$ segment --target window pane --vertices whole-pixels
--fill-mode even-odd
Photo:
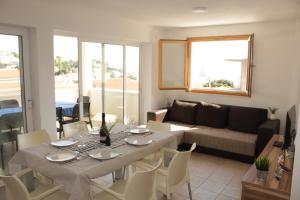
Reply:
[[[105,60],[105,97],[104,112],[107,113],[107,118],[111,121],[123,122],[123,46],[118,45],[104,44]]]
[[[191,58],[191,76],[190,89],[207,89],[237,91],[245,91],[247,86],[247,82],[246,81],[247,77],[248,55],[248,40],[233,40],[231,41],[214,41],[196,42],[192,42],[191,47],[192,51]]]
[[[82,52],[83,50],[82,57],[83,66],[82,72],[83,96],[90,96],[90,113],[92,121],[94,127],[100,127],[102,108],[102,43],[96,43],[84,42]]]
[[[126,77],[125,106],[125,123],[131,123],[138,124],[139,122],[139,47],[130,46],[126,46]]]
[[[24,132],[24,125],[22,103],[21,78],[21,65],[19,57],[20,55],[19,36],[12,35],[8,35],[0,34],[0,131],[6,131],[10,132],[11,129],[20,131]]]
[[[78,84],[78,42],[76,37],[54,36],[54,60],[55,82],[55,94],[56,102],[73,102],[73,103],[77,101],[79,89]]]

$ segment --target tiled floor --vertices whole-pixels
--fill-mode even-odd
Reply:
[[[236,161],[213,156],[205,154],[197,153],[193,153],[191,158],[190,165],[191,184],[193,197],[193,200],[235,200],[240,199],[241,195],[241,179],[247,170],[251,165]],[[189,199],[187,186],[185,185],[173,194],[173,200],[187,200]],[[100,178],[104,181],[109,184],[111,183],[111,175]],[[166,198],[162,194],[158,194],[160,200],[165,200]],[[3,196],[3,188],[0,188],[0,200]],[[9,150],[13,152],[13,149]]]
[[[250,166],[250,165],[236,161],[213,156],[199,153],[193,153],[191,158],[190,165],[191,184],[192,190],[193,200],[237,200],[241,198],[241,180],[243,176]],[[173,194],[173,200],[189,200],[188,190],[186,185]],[[109,184],[111,183],[111,176],[109,175],[100,179],[104,181]],[[162,194],[158,194],[160,200],[165,200],[166,198]]]

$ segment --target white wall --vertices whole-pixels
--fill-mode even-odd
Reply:
[[[80,40],[85,41],[93,41],[119,43],[134,44],[146,44],[150,42],[151,31],[151,27],[115,18],[112,12],[110,15],[104,14],[97,8],[86,8],[82,7],[75,2],[67,4],[60,1],[14,0],[0,0],[0,24],[6,24],[26,27],[30,32],[30,55],[31,63],[28,69],[30,68],[33,103],[32,109],[34,121],[34,129],[46,128],[54,138],[56,133],[55,126],[55,102],[54,81],[53,58],[53,34],[59,32],[65,31],[69,34],[79,36]]]
[[[295,140],[295,149],[294,167],[292,185],[292,189],[291,200],[298,200],[300,197],[300,189],[299,191],[300,183],[300,135],[300,119],[299,115],[300,111],[300,90],[298,87],[298,114],[297,112],[298,121],[297,126],[298,124],[297,132],[297,136]],[[300,49],[300,12],[299,12],[297,20],[296,29],[296,41],[297,47],[296,51],[298,52],[299,55]],[[298,55],[297,65],[298,71],[297,73],[299,77],[300,75],[300,57]],[[298,85],[300,88],[300,81],[298,81]]]
[[[284,20],[284,21],[231,25],[202,27],[188,28],[169,28],[161,30],[153,39],[154,46],[155,50],[153,63],[155,63],[153,73],[154,78],[153,91],[153,96],[159,99],[153,104],[153,108],[165,106],[166,100],[172,98],[190,100],[201,100],[232,105],[238,105],[254,107],[260,107],[267,108],[268,106],[279,107],[278,116],[282,120],[281,128],[283,129],[286,113],[291,106],[296,103],[298,86],[297,81],[299,76],[296,72],[297,70],[295,48],[295,40],[296,20]],[[169,91],[162,95],[157,86],[157,47],[158,39],[186,39],[187,37],[225,35],[251,34],[254,33],[254,65],[257,65],[253,69],[252,92],[251,98],[247,97],[240,97],[208,94],[188,93],[184,91]]]

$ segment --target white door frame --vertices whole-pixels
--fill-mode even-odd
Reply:
[[[20,63],[21,67],[20,66],[21,71],[20,75],[22,102],[23,110],[24,128],[24,132],[31,131],[33,130],[32,106],[31,90],[30,73],[30,63],[29,59],[30,55],[29,48],[29,30],[23,27],[9,26],[0,24],[0,34],[13,35],[20,36],[21,38],[21,44],[19,44],[20,51],[21,55]]]

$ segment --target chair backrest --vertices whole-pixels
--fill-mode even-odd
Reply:
[[[21,149],[22,149],[38,145],[44,143],[50,143],[51,141],[51,140],[46,130],[41,130],[37,131],[24,134],[19,134],[18,137],[18,148]]]
[[[85,117],[89,117],[90,115],[90,97],[88,96],[83,96],[83,116]],[[79,113],[79,109],[78,103],[79,103],[79,98],[77,98],[77,108],[74,107],[73,110],[74,111],[76,109],[78,109],[78,110],[75,114],[73,111],[73,116],[73,117],[77,115],[78,115],[79,118],[79,114],[76,113]]]
[[[90,101],[90,97],[88,96],[83,96],[83,103],[89,103]],[[77,98],[76,102],[79,103],[79,98]]]
[[[0,108],[10,108],[19,107],[19,104],[17,100],[13,99],[8,99],[10,100],[4,100],[0,101]]]
[[[2,179],[6,187],[5,186],[6,194],[6,200],[29,200],[31,199],[28,191],[24,184],[22,183],[18,177],[14,176],[1,176],[0,174],[0,179]]]
[[[57,129],[58,131],[62,131],[63,119],[62,111],[62,107],[56,107],[56,121],[58,122],[59,126]]]
[[[5,174],[2,168],[0,168],[0,176],[4,176]]]
[[[85,101],[83,104],[83,116],[85,117],[89,117],[90,115],[90,103],[88,102],[86,103]]]
[[[64,136],[67,137],[73,136],[76,135],[88,134],[89,132],[89,130],[88,130],[86,122],[82,121],[79,121],[77,122],[66,124],[63,125]]]
[[[90,97],[88,96],[83,96],[83,103],[90,103]]]
[[[189,151],[185,151],[181,152],[179,151],[175,154],[170,163],[168,167],[168,183],[166,183],[170,186],[173,186],[178,184],[185,179],[186,179],[188,170],[188,164],[190,160],[191,154],[191,153],[196,147],[196,142],[195,144],[194,142]]]
[[[62,121],[62,107],[56,107],[56,120],[58,121]]]
[[[17,131],[2,131],[4,132],[0,132],[0,144],[1,144],[9,142],[17,141],[17,135],[20,133]],[[1,172],[1,168],[0,170]]]
[[[146,126],[149,129],[153,131],[164,131],[168,132],[171,131],[171,126],[170,124],[154,121],[149,121]]]
[[[126,200],[141,200],[141,199],[145,200],[156,199],[155,178],[155,173],[157,169],[158,169],[162,162],[161,158],[157,163],[155,167],[154,166],[151,170],[145,171],[139,171],[134,173],[129,179],[124,191],[125,199]]]

